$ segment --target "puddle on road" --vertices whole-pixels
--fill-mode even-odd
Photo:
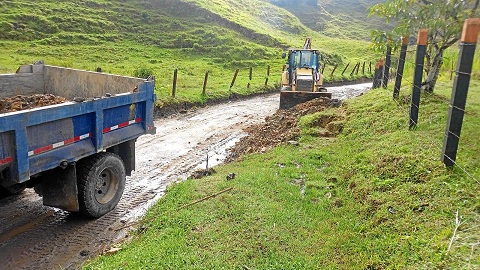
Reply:
[[[223,163],[229,154],[228,149],[232,147],[239,141],[244,137],[248,135],[247,133],[243,132],[240,133],[236,132],[228,137],[212,145],[208,151],[203,162],[199,163],[196,168],[196,170],[208,170],[208,169]]]
[[[332,87],[328,87],[327,90],[333,92],[332,97],[333,98],[343,100],[354,97],[358,96],[370,90],[372,86],[372,85],[371,81],[370,83],[357,84],[353,85],[348,85]]]

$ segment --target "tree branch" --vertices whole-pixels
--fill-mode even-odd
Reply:
[[[452,40],[445,42],[443,46],[442,45],[441,49],[446,49],[448,48],[457,42],[460,39],[457,37],[455,38],[452,39]]]
[[[471,10],[470,15],[471,17],[475,17],[476,13],[477,10],[480,3],[480,0],[476,0],[474,5]]]
[[[420,0],[419,2],[424,4],[427,5],[432,4],[432,2],[430,1],[424,0]]]

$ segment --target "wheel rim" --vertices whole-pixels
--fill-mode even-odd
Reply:
[[[95,190],[95,198],[99,204],[106,204],[113,199],[118,189],[119,183],[119,178],[110,168],[106,168],[98,175]]]

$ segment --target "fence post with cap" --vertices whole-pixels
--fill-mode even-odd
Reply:
[[[404,37],[402,40],[402,45],[400,51],[400,55],[397,67],[396,77],[394,89],[393,96],[394,99],[398,98],[402,82],[403,76],[404,67],[405,63],[407,50],[409,39],[409,37]]]
[[[385,88],[389,87],[388,86],[388,82],[390,74],[391,58],[392,51],[392,47],[390,46],[387,47],[387,48],[385,60],[385,65],[383,73],[382,87]]]
[[[424,62],[425,58],[428,36],[428,29],[421,29],[418,31],[417,48],[415,65],[413,87],[412,92],[410,112],[409,127],[411,129],[416,127],[418,122],[419,107],[420,101],[421,90],[421,86],[423,75]]]
[[[444,139],[441,159],[444,164],[449,167],[453,166],[455,163],[465,109],[473,62],[480,25],[480,18],[472,18],[465,21],[461,38],[458,61],[457,64],[449,110],[447,124]]]

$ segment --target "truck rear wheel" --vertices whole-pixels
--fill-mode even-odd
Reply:
[[[77,164],[77,179],[79,207],[80,213],[87,216],[97,218],[102,216],[114,209],[122,196],[125,185],[126,176],[124,163],[118,155],[111,153],[99,153],[95,155],[81,160]]]

